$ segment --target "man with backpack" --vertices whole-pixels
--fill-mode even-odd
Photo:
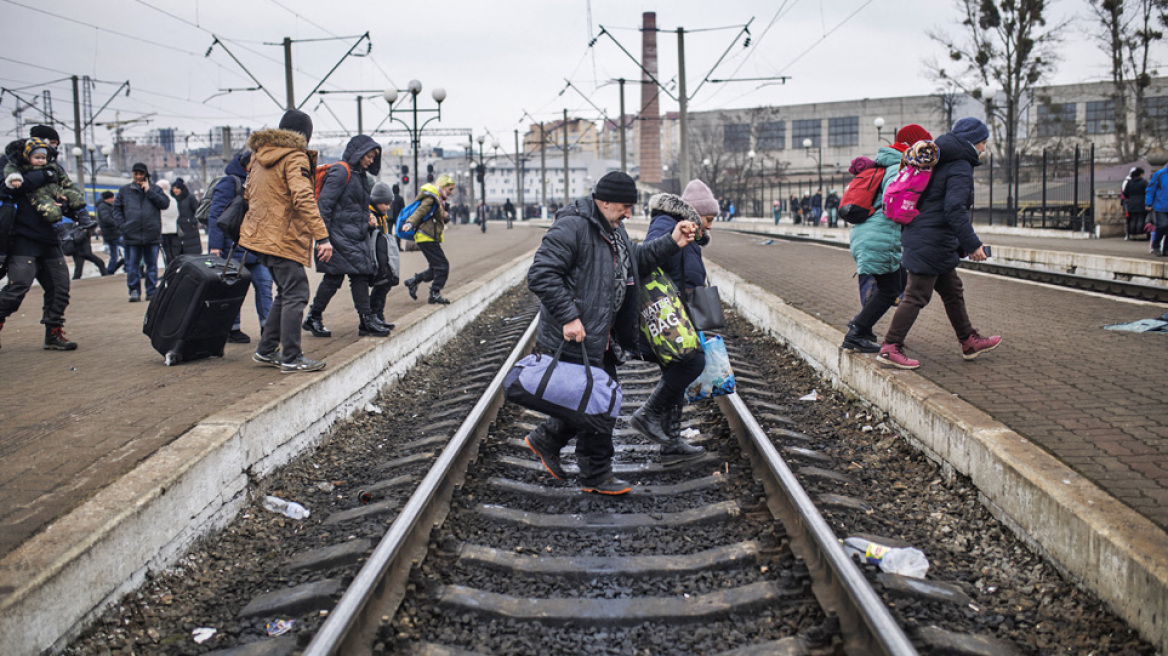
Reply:
[[[218,223],[226,212],[244,212],[242,201],[251,153],[245,150],[234,157],[225,169],[225,175],[218,179],[207,195],[206,211],[209,254],[225,257],[230,253],[233,261],[240,262],[251,272],[251,282],[255,292],[255,304],[260,326],[264,326],[272,304],[272,276],[267,267],[262,264],[256,255],[239,248],[232,249],[237,245]],[[238,313],[228,338],[229,343],[250,343],[250,336],[241,331],[241,317]],[[204,210],[201,203],[198,214]]]
[[[317,153],[307,148],[313,129],[311,118],[300,110],[287,110],[277,129],[257,130],[248,138],[248,148],[252,153],[245,193],[248,210],[241,225],[240,246],[259,255],[259,261],[269,269],[277,288],[277,295],[271,306],[254,359],[258,363],[277,367],[284,373],[319,371],[326,363],[306,358],[301,351],[301,326],[304,311],[309,299],[309,283],[304,268],[310,265],[313,250],[321,261],[328,261],[333,253],[328,232],[317,207],[313,182]]]

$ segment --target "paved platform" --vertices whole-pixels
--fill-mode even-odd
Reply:
[[[1103,325],[1157,317],[1168,308],[1162,304],[1131,301],[962,271],[970,317],[983,334],[1002,334],[1003,345],[975,361],[965,362],[938,298],[923,311],[907,340],[907,353],[923,363],[916,373],[970,403],[1039,445],[1161,528],[1168,528],[1168,406],[1162,402],[1163,356],[1168,345],[1168,335],[1160,333],[1135,334],[1101,330]],[[717,230],[726,224],[717,224],[713,245],[706,250],[706,258],[841,331],[860,308],[854,263],[847,251],[835,247],[779,240],[764,246],[765,239]],[[1090,248],[1105,240],[1060,240],[1059,246]],[[891,311],[877,327],[878,336],[887,327]]]
[[[54,352],[42,350],[43,328],[39,323],[42,293],[34,287],[19,312],[8,319],[0,337],[0,547],[2,558],[57,518],[69,512],[206,417],[267,386],[280,386],[282,379],[293,377],[253,363],[251,358],[260,329],[250,293],[243,309],[243,330],[254,338],[251,345],[228,344],[225,356],[167,368],[140,329],[147,303],[128,304],[124,275],[74,281],[66,328],[68,337],[81,345],[75,352]],[[459,286],[478,279],[503,264],[536,248],[545,231],[518,222],[512,231],[493,224],[485,235],[474,226],[457,226],[448,232],[445,248],[453,269],[447,289],[457,296]],[[357,318],[346,286],[334,297],[324,318],[333,338],[304,337],[304,351],[313,358],[324,359],[361,339],[357,335]],[[401,285],[389,293],[386,320],[398,322],[398,333],[409,325],[399,318],[425,304],[411,299]],[[427,267],[422,254],[403,252],[403,278]],[[319,276],[310,272],[314,290]]]

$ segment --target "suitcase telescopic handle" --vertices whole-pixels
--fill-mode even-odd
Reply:
[[[230,248],[226,257],[226,263],[223,278],[226,279],[232,274],[232,269],[231,267],[233,254],[237,247],[237,244],[233,243]],[[237,281],[241,277],[246,257],[246,250],[240,249],[243,253],[237,267],[234,271],[234,277]]]

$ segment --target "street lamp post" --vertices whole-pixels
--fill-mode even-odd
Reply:
[[[881,116],[874,119],[873,123],[877,131],[877,137],[879,143],[885,141],[882,136],[881,131],[885,124],[885,120]]]
[[[421,133],[430,122],[441,119],[441,106],[446,97],[446,91],[442,88],[435,88],[432,92],[432,97],[437,104],[437,109],[419,109],[417,98],[422,89],[422,83],[417,80],[410,80],[406,90],[411,94],[413,123],[412,127],[399,118],[393,116],[393,105],[399,97],[399,89],[385,89],[383,97],[389,105],[389,118],[396,121],[405,127],[410,134],[414,157],[414,192],[416,197],[419,189],[418,174],[418,165]],[[435,113],[435,116],[428,119],[419,127],[418,120],[418,113]]]
[[[818,189],[822,190],[823,186],[822,179],[822,144],[820,143],[817,147],[817,154],[814,158],[817,164],[817,173]],[[813,145],[813,141],[809,138],[804,138],[803,144],[808,158],[812,158],[811,148]],[[816,222],[818,222],[818,217],[816,217]]]
[[[484,232],[487,219],[487,210],[485,186],[485,162],[483,149],[485,140],[485,135],[480,134],[476,139],[479,149],[478,177],[480,182],[481,200],[483,207],[482,225]]]

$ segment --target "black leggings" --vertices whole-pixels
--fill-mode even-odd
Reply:
[[[903,269],[898,268],[895,272],[880,274],[873,274],[876,284],[876,291],[871,294],[861,310],[852,320],[852,325],[864,331],[871,331],[875,325],[895,302],[904,289],[906,275]]]

